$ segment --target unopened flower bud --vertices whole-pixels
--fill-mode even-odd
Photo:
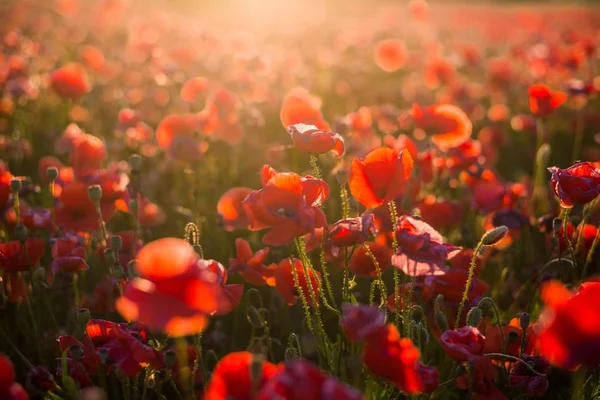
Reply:
[[[288,347],[287,349],[286,347],[284,354],[284,358],[285,362],[291,361],[298,358],[299,357],[298,353],[296,349],[292,347]]]
[[[73,344],[75,345],[70,346],[68,351],[69,357],[75,360],[80,360],[83,356],[83,350],[82,346],[78,344]]]
[[[142,158],[139,154],[134,154],[130,156],[129,161],[129,162],[132,172],[136,172],[136,173],[141,171],[142,163]]]
[[[18,193],[22,188],[22,182],[21,180],[17,178],[13,178],[10,182],[10,188],[12,193]]]
[[[436,311],[441,311],[444,307],[444,296],[441,294],[440,294],[436,297],[434,307]]]
[[[116,261],[116,256],[115,252],[111,249],[110,250],[109,248],[104,250],[104,255],[106,262],[110,265],[114,264]]]
[[[246,315],[247,319],[254,328],[261,328],[264,324],[264,322],[260,312],[254,306],[250,305],[249,304],[246,308]]]
[[[438,310],[434,313],[434,317],[435,323],[437,327],[441,332],[445,332],[449,328],[447,319],[444,313]]]
[[[27,229],[24,225],[20,224],[15,226],[14,231],[15,236],[18,241],[25,242],[27,238],[28,234],[28,230]]]
[[[502,225],[485,232],[482,237],[481,242],[483,245],[490,246],[495,244],[504,238],[508,234],[509,230],[505,225]]]
[[[46,270],[42,267],[39,267],[35,269],[33,275],[33,281],[36,282],[42,282],[46,280],[46,276],[47,276]]]
[[[167,350],[164,354],[164,362],[166,367],[168,368],[172,368],[176,365],[177,361],[176,353],[172,350]]]
[[[90,313],[89,309],[85,308],[79,308],[77,311],[77,318],[78,322],[82,325],[85,325],[89,322],[90,318]]]
[[[528,313],[524,312],[520,314],[519,319],[520,326],[523,332],[526,332],[529,326],[530,322],[530,316]]]
[[[423,320],[424,316],[424,314],[423,309],[419,306],[414,306],[410,309],[409,314],[409,318],[415,322],[415,323],[419,323]]]
[[[49,181],[53,181],[57,179],[59,174],[58,169],[55,167],[48,167],[45,172],[46,173],[46,177]]]
[[[100,185],[92,185],[88,187],[88,193],[89,197],[94,203],[99,204],[102,198],[102,189]]]
[[[110,249],[115,252],[117,252],[121,251],[122,247],[122,237],[118,235],[114,235],[110,237],[110,243],[109,241]]]
[[[482,318],[483,314],[482,310],[478,307],[473,307],[468,313],[466,319],[468,325],[473,327],[477,327],[479,324]]]

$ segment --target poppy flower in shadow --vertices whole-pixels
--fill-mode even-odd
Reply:
[[[440,294],[444,296],[444,300],[450,302],[460,302],[462,298],[468,277],[468,272],[465,270],[455,269],[451,269],[440,275],[430,276],[426,276],[423,281],[422,288],[422,295],[425,300],[433,300]],[[487,292],[490,286],[477,277],[473,277],[470,289],[467,295],[467,300],[471,301],[477,299]]]
[[[340,247],[347,247],[364,243],[371,235],[375,233],[374,220],[374,215],[369,213],[364,213],[362,216],[353,218],[348,218],[340,220],[334,224],[329,229],[329,238],[333,246]]]
[[[239,273],[242,278],[249,283],[259,286],[266,285],[275,286],[274,268],[265,266],[264,263],[269,253],[269,247],[265,248],[253,253],[248,242],[241,238],[237,238],[235,243],[236,247],[236,258],[230,258],[228,273]]]
[[[460,221],[464,213],[464,207],[459,203],[451,200],[437,199],[434,195],[429,195],[415,204],[415,207],[419,209],[421,218],[430,225],[439,228],[446,228],[451,226]]]
[[[355,275],[373,277],[378,275],[377,270],[378,267],[381,273],[385,272],[392,264],[391,260],[393,255],[392,251],[387,245],[374,242],[365,242],[364,245],[368,247],[377,262],[377,266],[373,261],[363,246],[358,247],[353,253],[350,259],[348,267]]]
[[[205,399],[218,399],[247,400],[253,398],[253,393],[259,392],[273,376],[277,371],[277,366],[249,352],[233,352],[228,354],[218,362],[214,369],[205,392]],[[253,372],[257,372],[255,376]]]
[[[12,192],[11,190],[10,183],[13,178],[13,176],[10,172],[2,162],[0,162],[0,207],[4,208],[3,207],[7,204]]]
[[[11,302],[18,302],[26,298],[28,291],[26,285],[23,280],[22,271],[28,271],[39,263],[45,252],[45,240],[37,238],[28,238],[24,245],[19,241],[11,241],[0,244],[0,271],[2,274],[2,283],[6,294]]]
[[[489,358],[483,356],[472,360],[473,369],[470,376],[466,373],[461,375],[456,378],[456,386],[461,389],[466,390],[473,389],[473,399],[478,400],[509,400],[494,384],[494,380],[498,374],[498,372],[491,362]]]
[[[548,169],[552,175],[551,181],[554,192],[560,202],[561,207],[566,208],[572,208],[574,204],[585,204],[595,199],[600,193],[600,170],[596,169],[590,162],[579,162],[566,169],[562,169],[557,167],[549,167]]]
[[[365,398],[354,388],[329,375],[308,361],[303,359],[296,359],[280,366],[275,374],[265,383],[257,397],[257,400],[268,400],[272,399],[291,400],[308,400],[329,399],[352,400],[361,400]],[[298,382],[303,382],[299,386]]]
[[[377,66],[386,72],[394,72],[402,68],[406,62],[408,56],[406,47],[403,41],[398,39],[386,39],[378,43],[375,49],[374,59]]]
[[[344,331],[349,340],[355,342],[368,340],[372,336],[385,327],[386,323],[385,313],[379,307],[375,306],[360,304],[355,305],[351,304],[343,304],[342,309],[342,315],[341,324]]]
[[[351,175],[349,184],[352,195],[362,204],[368,208],[375,208],[385,203],[398,198],[404,193],[413,168],[413,160],[410,154],[407,150],[396,151],[389,148],[380,148],[371,152],[363,159],[356,158],[352,161],[351,170]]]
[[[154,329],[161,330],[172,336],[183,336],[198,333],[205,329],[208,323],[208,316],[228,304],[219,305],[221,301],[227,302],[231,299],[222,294],[223,275],[220,283],[218,273],[222,268],[213,268],[213,260],[200,260],[191,245],[184,240],[172,238],[163,238],[147,244],[138,252],[136,267],[140,277],[129,281],[123,290],[123,295],[116,301],[116,308],[126,320],[141,322]]]
[[[549,281],[542,286],[541,297],[547,307],[540,318],[542,326],[538,333],[539,353],[553,365],[563,368],[573,370],[582,365],[597,365],[600,360],[600,348],[597,339],[600,334],[600,282],[594,281],[584,282],[575,293],[570,292],[563,284],[557,281]]]
[[[217,210],[219,218],[219,222],[223,225],[224,229],[228,231],[232,231],[238,229],[248,228],[249,223],[242,202],[252,191],[252,189],[244,187],[235,187],[224,193],[220,198],[217,204]]]
[[[525,386],[529,397],[542,397],[550,386],[546,376],[540,376],[535,374],[528,368],[521,363],[515,363],[510,372],[509,378],[511,386]],[[547,374],[549,370],[550,365],[543,357],[537,356],[523,355],[521,359],[525,362],[540,374]]]
[[[333,151],[336,157],[340,157],[344,152],[344,139],[337,133],[321,130],[314,125],[309,125],[302,123],[298,123],[293,125],[288,126],[287,129],[295,146],[299,149],[306,152],[320,154]]]
[[[55,210],[55,215],[58,226],[67,231],[79,232],[97,230],[100,226],[99,219],[94,202],[89,198],[87,185],[80,182],[73,182],[64,187],[59,198],[59,203]],[[100,206],[104,221],[108,221],[114,213],[115,209],[114,205],[101,203]]]
[[[48,283],[52,284],[55,275],[60,272],[69,273],[73,273],[79,271],[83,271],[89,268],[85,261],[86,255],[86,249],[82,244],[77,236],[73,235],[67,235],[67,236],[56,239],[52,246],[51,252],[53,259],[50,270],[47,276]]]
[[[558,91],[554,92],[549,89],[546,85],[540,84],[535,84],[530,86],[528,90],[530,111],[537,117],[544,117],[551,114],[566,101],[567,97],[566,93]]]
[[[69,100],[76,101],[85,95],[91,89],[85,68],[81,64],[75,63],[70,63],[61,68],[56,70],[50,74],[50,85],[53,91],[61,97]]]
[[[281,295],[288,305],[295,305],[300,294],[295,284],[294,275],[297,274],[298,283],[303,295],[309,305],[319,304],[320,287],[319,282],[322,279],[320,273],[307,266],[308,280],[302,261],[294,258],[293,265],[289,259],[285,259],[280,262],[278,268],[275,268],[275,286],[280,295]],[[295,274],[293,268],[295,269]]]
[[[7,400],[26,400],[30,398],[24,388],[20,384],[16,382],[16,376],[14,366],[9,358],[5,355],[0,353],[0,397]]]
[[[424,130],[429,134],[432,135],[431,139],[436,146],[444,151],[455,148],[460,146],[470,139],[472,131],[472,124],[467,115],[459,108],[453,105],[447,104],[429,106],[424,108],[415,103],[412,107],[411,114],[416,126]]]
[[[226,284],[228,279],[228,272],[222,264],[214,260],[210,259],[208,260],[202,259],[197,262],[201,269],[206,269],[213,272],[216,276],[217,283],[219,284],[221,289],[217,302],[217,306],[213,313],[217,315],[222,315],[230,313],[235,308],[239,305],[243,294],[243,284]]]
[[[461,248],[445,243],[442,236],[432,227],[423,221],[404,215],[398,218],[395,233],[398,245],[398,251],[392,258],[392,264],[410,276],[442,275],[446,272],[445,260],[450,259],[460,252]]]
[[[485,337],[481,334],[479,330],[474,327],[468,326],[464,326],[460,328],[443,332],[440,338],[440,342],[444,351],[452,358],[456,361],[461,362],[473,361],[481,357],[484,349]]]
[[[280,116],[281,121],[284,127],[300,123],[316,126],[319,130],[327,131],[331,130],[329,124],[325,121],[321,111],[321,103],[319,98],[312,96],[305,88],[297,87],[287,93],[281,105]]]

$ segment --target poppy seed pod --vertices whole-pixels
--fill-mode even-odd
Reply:
[[[436,310],[434,316],[435,324],[440,331],[443,332],[447,331],[449,328],[448,322],[446,317],[444,313],[438,310]]]
[[[71,346],[68,348],[69,357],[75,360],[80,360],[83,356],[83,349],[81,345],[79,344],[75,344]]]
[[[90,185],[87,190],[89,197],[94,203],[99,204],[102,198],[102,189],[100,185]]]
[[[529,326],[530,322],[530,316],[528,313],[524,312],[520,314],[519,319],[519,323],[521,328],[523,332],[526,332]]]
[[[58,169],[55,167],[48,167],[45,172],[46,173],[46,177],[49,181],[53,181],[57,179],[58,177]]]
[[[90,318],[90,313],[89,309],[85,308],[81,308],[77,310],[77,319],[79,323],[83,326],[84,326],[89,322]]]
[[[27,240],[28,232],[27,228],[24,225],[20,224],[15,226],[14,230],[15,238],[21,242],[25,242]]]
[[[137,173],[141,171],[142,162],[142,158],[139,154],[134,154],[130,156],[129,161],[130,166],[132,171],[133,172]]]
[[[110,249],[114,251],[115,252],[119,252],[122,248],[122,240],[121,236],[117,235],[114,235],[110,237]]]
[[[503,239],[508,233],[509,229],[504,225],[502,225],[485,232],[481,239],[481,243],[486,246],[491,246]]]
[[[409,318],[415,322],[415,323],[419,323],[423,320],[424,316],[424,312],[422,308],[419,306],[414,306],[410,309],[409,314]]]
[[[21,180],[17,178],[13,178],[10,182],[10,188],[12,193],[18,193],[22,188],[22,182]]]
[[[466,318],[468,326],[469,325],[475,327],[479,324],[481,320],[483,315],[482,310],[478,307],[473,307],[468,313]]]

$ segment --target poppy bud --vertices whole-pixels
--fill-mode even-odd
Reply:
[[[557,237],[558,237],[559,234],[563,223],[562,219],[558,218],[554,218],[552,222],[554,236]]]
[[[435,301],[435,305],[434,306],[436,311],[440,311],[444,306],[444,296],[441,294],[440,294],[436,297]]]
[[[247,319],[254,328],[261,328],[264,324],[261,314],[254,306],[250,305],[249,304],[246,308],[246,315]]]
[[[551,147],[548,143],[544,143],[538,150],[536,156],[536,161],[538,166],[547,166],[549,162],[551,153]]]
[[[410,309],[409,314],[409,318],[415,322],[415,323],[419,323],[423,320],[424,316],[424,314],[423,309],[419,306],[414,306]]]
[[[45,172],[46,173],[46,177],[49,181],[53,181],[57,179],[58,177],[58,169],[55,167],[48,167]]]
[[[92,185],[88,187],[88,193],[89,197],[94,203],[98,204],[102,198],[102,190],[101,186],[97,185]]]
[[[483,315],[482,310],[478,307],[473,307],[468,313],[466,319],[467,320],[467,324],[473,327],[477,327],[481,320]]]
[[[89,309],[85,308],[81,308],[77,310],[77,318],[78,322],[82,325],[86,325],[89,322],[90,318],[90,313]]]
[[[28,230],[27,229],[24,225],[20,224],[15,226],[14,230],[15,238],[21,242],[25,242],[27,238],[28,234]]]
[[[530,316],[528,313],[524,312],[520,314],[519,319],[520,326],[523,332],[526,332],[529,326],[530,322]]]
[[[435,323],[438,329],[442,332],[446,332],[449,328],[447,319],[444,313],[438,310],[439,311],[435,311],[434,317]]]
[[[422,220],[421,211],[419,208],[413,208],[411,215],[413,219]]]
[[[114,251],[111,249],[105,249],[104,251],[104,255],[105,259],[109,265],[115,264],[116,260],[116,256]]]
[[[142,158],[139,154],[134,154],[130,156],[129,161],[129,162],[132,172],[136,172],[136,173],[141,171],[142,162]]]
[[[257,387],[262,377],[262,370],[264,362],[264,357],[259,354],[253,354],[250,365],[250,374],[252,385],[253,387]]]
[[[10,181],[10,188],[12,193],[18,193],[22,188],[22,182],[20,179],[14,178]]]
[[[104,348],[99,348],[101,349],[98,349],[97,353],[99,357],[100,361],[103,365],[106,365],[108,361],[109,356],[109,352],[108,349]]]
[[[69,357],[75,360],[80,360],[83,356],[83,350],[82,346],[78,344],[73,344],[75,345],[70,346],[68,351],[69,353]]]
[[[502,225],[485,232],[481,239],[481,243],[486,246],[491,246],[503,239],[508,233],[508,226]]]
[[[176,365],[177,361],[176,353],[172,350],[167,350],[164,354],[164,362],[166,367],[168,368],[172,368]]]
[[[115,265],[113,269],[113,274],[112,272],[113,277],[117,279],[123,279],[125,272],[121,265]]]
[[[129,277],[136,277],[137,275],[137,262],[135,259],[130,261],[129,262],[127,265],[127,273]]]
[[[114,235],[110,237],[110,249],[114,251],[115,252],[119,252],[122,248],[122,240],[121,236],[117,235]]]
[[[135,199],[133,199],[129,201],[129,209],[132,214],[137,216],[137,215],[139,208],[139,204],[137,200]]]
[[[46,277],[46,271],[43,267],[39,267],[35,269],[33,275],[33,281],[36,282],[41,282],[45,281]]]
[[[119,381],[126,381],[128,378],[127,374],[122,368],[116,367],[114,369],[115,375]]]
[[[285,362],[288,362],[293,360],[299,357],[299,356],[296,349],[292,347],[288,347],[287,349],[286,347],[284,354],[284,358]]]
[[[421,348],[427,345],[429,339],[429,335],[422,323],[418,323],[411,326],[410,337],[414,344],[419,344]]]

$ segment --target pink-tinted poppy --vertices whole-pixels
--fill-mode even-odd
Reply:
[[[561,169],[557,167],[552,167],[548,168],[552,176],[551,180],[555,195],[558,197],[561,207],[568,208],[572,208],[574,204],[585,204],[595,199],[600,193],[600,171],[588,162],[579,162],[566,169]]]
[[[295,146],[299,149],[306,152],[320,154],[333,151],[336,157],[340,157],[344,152],[344,139],[337,133],[321,130],[314,125],[309,125],[302,123],[298,123],[293,125],[288,126],[287,129]]]
[[[237,238],[235,243],[236,247],[236,258],[230,258],[228,273],[239,273],[242,278],[249,283],[259,286],[265,285],[274,286],[275,282],[274,273],[274,268],[265,266],[264,263],[269,253],[269,248],[267,247],[253,253],[248,242],[241,238]]]

